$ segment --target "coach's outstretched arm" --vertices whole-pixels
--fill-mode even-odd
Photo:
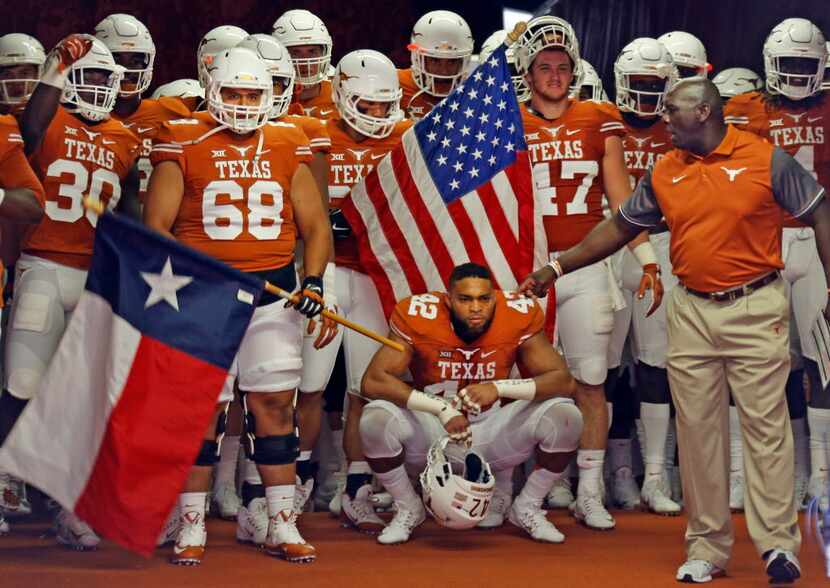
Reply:
[[[612,218],[605,220],[596,226],[580,243],[563,253],[557,260],[562,270],[561,274],[568,273],[606,258],[634,239],[642,231],[642,227],[634,226],[623,219],[617,211]],[[545,296],[549,288],[555,279],[559,277],[551,264],[547,264],[524,279],[519,288],[519,292],[539,296]]]

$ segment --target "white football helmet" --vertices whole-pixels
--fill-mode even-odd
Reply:
[[[265,62],[252,50],[235,46],[215,56],[208,67],[209,82],[207,90],[207,99],[208,111],[216,121],[238,133],[248,133],[265,125],[268,121],[273,105],[273,83]],[[224,102],[221,92],[223,88],[253,89],[263,91],[258,105],[237,105]]]
[[[588,61],[581,59],[580,68],[582,78],[571,85],[571,98],[579,100],[591,100],[599,102],[608,102],[608,97],[603,87],[602,81],[595,69]]]
[[[0,104],[9,107],[22,107],[27,102],[39,80],[46,57],[45,50],[38,40],[28,35],[19,33],[10,33],[0,37]],[[7,70],[7,68],[16,68],[23,65],[33,65],[37,73],[31,76],[18,74]]]
[[[709,66],[705,47],[697,37],[685,31],[673,31],[660,36],[657,40],[663,44],[670,54],[675,65],[678,69],[678,75],[682,78],[695,76],[708,77]]]
[[[474,49],[474,42],[470,28],[464,19],[454,12],[443,10],[435,10],[427,13],[420,17],[413,27],[410,44],[406,47],[410,50],[412,78],[420,90],[436,97],[448,96],[463,79]],[[457,60],[459,65],[455,73],[434,73],[427,71],[426,58],[449,60]],[[445,88],[439,87],[444,84],[448,84]]]
[[[763,82],[758,74],[749,69],[740,67],[724,69],[716,75],[712,80],[718,89],[722,98],[727,99],[737,95],[759,90],[763,87]]]
[[[821,90],[828,56],[827,44],[823,33],[809,20],[801,18],[788,18],[774,27],[764,43],[763,50],[767,89],[771,92],[780,94],[793,100],[799,100],[812,96]]]
[[[96,122],[108,118],[117,98],[124,69],[116,64],[110,51],[99,38],[89,35],[82,36],[92,41],[92,46],[86,55],[75,62],[70,68],[60,102],[67,104],[69,109],[90,121]]]
[[[253,50],[264,61],[272,79],[272,85],[279,80],[283,89],[278,95],[274,87],[273,100],[273,107],[270,115],[270,119],[277,119],[283,116],[288,111],[293,95],[295,75],[295,70],[288,51],[275,37],[265,34],[255,34],[247,37],[237,46]]]
[[[531,91],[525,80],[523,75],[519,74],[516,63],[516,57],[515,44],[509,44],[506,49],[506,56],[511,74],[512,81],[518,102],[525,102],[531,98]],[[483,43],[480,52],[480,62],[484,62],[490,55],[504,43],[507,37],[507,30],[497,30],[486,39]]]
[[[523,75],[528,72],[535,58],[541,51],[551,48],[564,50],[571,59],[573,66],[573,79],[578,81],[581,77],[581,62],[579,50],[579,43],[573,27],[566,20],[552,16],[541,16],[531,19],[527,24],[527,28],[517,41],[517,61],[518,71]]]
[[[317,57],[292,57],[298,83],[305,86],[314,86],[327,78],[327,72],[331,62],[332,44],[332,39],[325,25],[321,19],[307,10],[299,9],[285,11],[274,23],[272,35],[290,51],[291,47],[311,45],[322,46],[322,54]]]
[[[453,529],[469,529],[475,527],[486,515],[494,492],[495,480],[488,463],[478,454],[454,443],[448,448],[449,437],[444,436],[432,445],[427,456],[427,466],[420,476],[424,504],[434,518],[440,525]]]
[[[133,16],[125,14],[113,14],[102,20],[95,28],[95,36],[103,41],[115,58],[117,53],[131,53],[143,55],[143,67],[131,69],[125,67],[123,85],[127,83],[134,87],[127,90],[121,87],[120,96],[129,96],[142,93],[148,89],[152,80],[154,60],[156,52],[154,43],[147,27]]]
[[[826,46],[828,53],[828,61],[825,66],[824,77],[821,88],[822,90],[826,90],[830,89],[830,41],[826,42]]]
[[[179,79],[160,86],[156,88],[152,95],[152,99],[157,99],[161,97],[170,97],[189,98],[196,97],[204,99],[205,95],[205,90],[196,79]]]
[[[332,97],[341,118],[350,126],[365,136],[376,138],[384,138],[390,135],[396,125],[404,116],[400,106],[401,92],[395,66],[385,55],[373,50],[358,50],[349,53],[342,58],[336,67],[332,82]],[[386,103],[389,107],[385,117],[377,117],[361,112],[358,104],[361,100]]]
[[[645,117],[652,117],[661,113],[666,93],[679,77],[671,55],[665,46],[656,39],[644,37],[634,40],[624,47],[614,64],[616,92],[615,102],[622,112],[629,112]]]
[[[230,25],[222,25],[211,30],[202,38],[197,49],[197,77],[202,87],[207,88],[209,82],[207,70],[216,55],[239,44],[248,34],[244,29]]]

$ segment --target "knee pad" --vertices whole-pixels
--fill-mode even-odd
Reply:
[[[384,408],[375,406],[369,406],[364,409],[360,420],[359,429],[364,452],[367,457],[379,459],[395,457],[401,453],[406,432],[394,425],[400,421],[389,411]]]
[[[576,380],[587,385],[599,386],[603,384],[608,372],[607,367],[607,361],[605,357],[595,356],[574,360],[574,369],[571,370]]]
[[[257,464],[270,465],[284,465],[294,463],[299,455],[299,436],[295,421],[293,433],[285,435],[275,435],[259,437],[256,434],[256,419],[252,412],[247,407],[247,392],[240,391],[243,411],[244,431],[244,450],[247,458]]]
[[[538,447],[546,453],[562,453],[575,451],[578,447],[583,427],[583,419],[582,414],[573,402],[559,402],[548,407],[540,419],[535,431],[536,437],[539,441]]]
[[[803,381],[804,377],[804,370],[794,370],[790,372],[786,385],[786,395],[789,414],[791,419],[801,419],[806,417],[807,404]]]
[[[671,396],[666,369],[651,366],[642,362],[638,362],[636,367],[637,385],[641,402],[656,404],[666,404],[670,402]]]
[[[216,464],[219,458],[219,444],[215,441],[210,441],[204,440],[199,451],[196,458],[195,465],[199,466],[210,467]]]

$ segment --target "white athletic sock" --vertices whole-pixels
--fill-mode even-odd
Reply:
[[[536,468],[528,477],[517,499],[517,502],[523,500],[530,503],[535,506],[541,506],[542,502],[547,495],[556,480],[563,477],[564,473],[556,473],[543,468]]]
[[[220,452],[220,458],[215,471],[214,488],[218,487],[222,485],[230,485],[235,486],[236,472],[240,441],[240,436],[236,435],[232,436],[226,435],[222,440]]]
[[[582,494],[586,492],[590,494],[602,494],[602,476],[605,450],[589,450],[579,449],[577,455],[577,465],[579,469],[579,475],[578,494]]]
[[[347,473],[349,475],[355,474],[366,475],[372,475],[373,473],[367,461],[355,461],[350,463],[349,462]]]
[[[645,440],[645,476],[662,475],[665,464],[666,441],[670,423],[670,407],[668,403],[662,404],[641,402],[640,407],[641,420],[643,424]]]
[[[729,428],[730,450],[730,474],[735,475],[743,475],[743,455],[742,438],[739,417],[737,407],[729,406]]]
[[[642,461],[645,465],[645,452],[646,444],[645,429],[641,418],[635,419],[635,431],[636,433]]]
[[[246,457],[244,459],[244,473],[243,478],[244,482],[251,484],[257,485],[262,484],[261,478],[255,462],[254,462]]]
[[[312,456],[312,450],[302,450],[304,451],[300,451],[297,461],[310,461]]]
[[[632,439],[609,439],[606,451],[612,475],[625,474],[631,475],[632,469]]]
[[[807,407],[807,418],[810,430],[809,445],[811,457],[811,476],[828,478],[827,436],[830,431],[830,409],[820,409]]]
[[[415,491],[403,465],[401,465],[387,472],[375,474],[386,489],[393,498],[396,504],[412,505],[420,500]]]
[[[293,504],[295,492],[295,484],[270,486],[265,488],[266,501],[268,508],[269,518],[275,518],[279,522],[288,521],[293,510]]]
[[[809,439],[807,429],[807,422],[804,417],[799,419],[791,419],[791,424],[794,442],[794,468],[796,477],[807,478],[810,473],[810,466],[809,461],[810,457],[809,444]]]
[[[207,496],[207,492],[187,492],[179,494],[179,512],[182,517],[190,513],[195,513],[199,518],[204,519]],[[191,516],[190,520],[197,521],[196,517]]]

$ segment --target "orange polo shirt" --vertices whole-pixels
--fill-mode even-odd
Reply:
[[[670,255],[674,272],[682,283],[690,288],[706,292],[717,292],[741,286],[783,266],[781,255],[781,233],[784,210],[798,218],[809,214],[824,197],[824,190],[809,173],[788,154],[754,134],[730,126],[721,144],[704,158],[676,148],[657,162],[651,172],[647,172],[631,196],[620,209],[621,219],[638,228],[651,228],[664,216],[671,232]]]

